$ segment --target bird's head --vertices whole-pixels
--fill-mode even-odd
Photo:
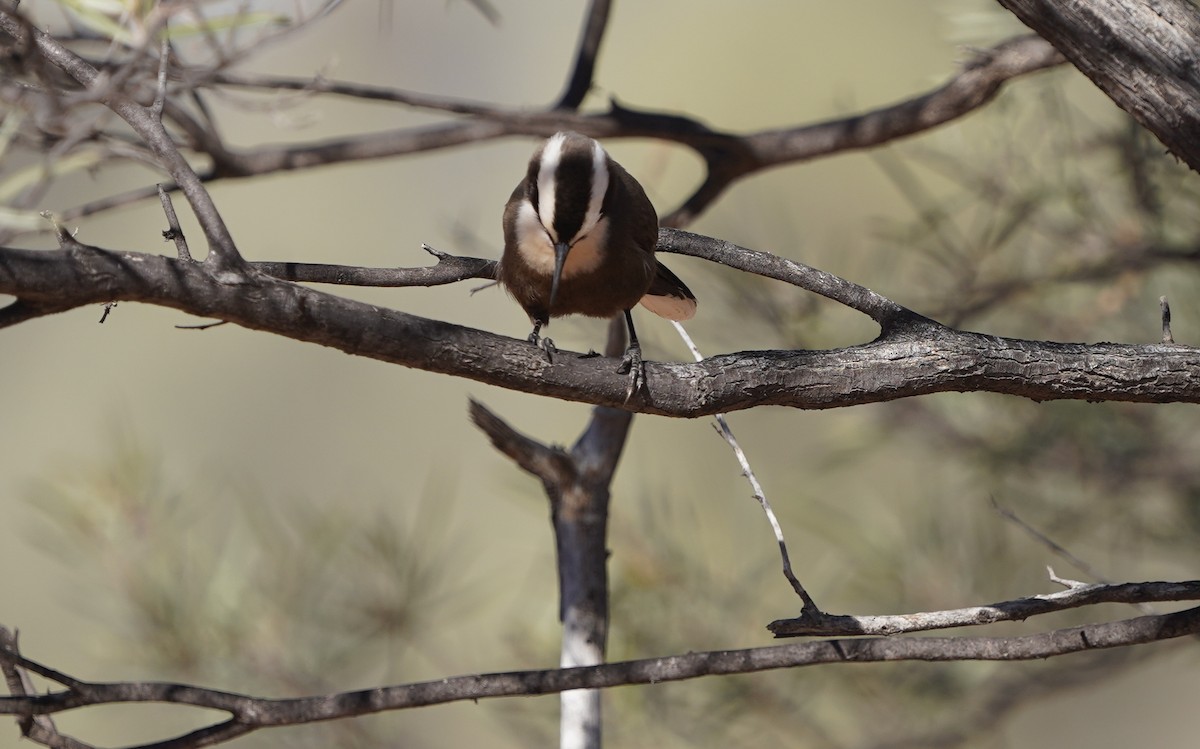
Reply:
[[[547,140],[531,159],[526,179],[528,204],[518,218],[518,234],[525,234],[522,244],[553,248],[553,266],[550,301],[552,307],[570,250],[590,236],[596,241],[589,243],[595,257],[579,258],[574,263],[576,270],[585,271],[599,262],[598,249],[602,244],[597,234],[603,234],[604,228],[602,210],[610,182],[609,157],[601,145],[592,138],[573,132],[559,132]]]

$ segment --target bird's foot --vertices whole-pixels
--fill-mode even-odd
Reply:
[[[629,401],[635,393],[644,388],[645,382],[644,364],[641,353],[640,346],[632,345],[627,350],[617,371],[620,374],[629,374],[629,383],[626,393],[625,403]]]
[[[593,358],[600,357],[601,354],[590,348],[587,353],[580,355],[580,358]]]
[[[553,364],[553,358],[557,350],[552,340],[549,337],[541,338],[536,330],[529,335],[527,340],[536,347],[540,348],[545,353],[548,363]]]

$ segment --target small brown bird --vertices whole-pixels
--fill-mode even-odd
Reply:
[[[575,314],[605,318],[624,312],[630,342],[618,372],[631,374],[627,400],[645,381],[641,353],[630,311],[637,302],[664,318],[680,321],[692,318],[696,309],[696,297],[679,278],[654,258],[658,224],[657,213],[639,183],[620,165],[612,159],[597,141],[575,132],[560,132],[551,137],[532,155],[525,177],[512,193],[503,215],[505,246],[498,273],[499,280],[528,314],[534,326],[528,340],[537,346],[541,329],[553,317]],[[541,345],[552,359],[553,342],[546,337]]]

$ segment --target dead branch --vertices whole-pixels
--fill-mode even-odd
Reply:
[[[1200,67],[1196,56],[1200,46],[1200,14],[1194,4],[1185,0],[1158,0],[1153,3],[1113,0],[1065,4],[1048,0],[997,0],[1002,5],[1049,42],[1117,104],[1151,132],[1176,156],[1195,170],[1200,170],[1200,110],[1193,104],[1200,99]]]
[[[807,613],[798,618],[777,620],[767,626],[776,637],[866,635],[889,635],[992,623],[1002,621],[1022,621],[1033,616],[1102,603],[1120,603],[1131,604],[1185,600],[1200,600],[1200,580],[1176,583],[1137,583],[1076,585],[1060,592],[953,610],[897,615],[865,616],[831,615],[818,612],[815,616]]]
[[[647,363],[648,389],[626,403],[625,383],[612,359],[564,352],[551,363],[525,341],[349,300],[256,273],[215,275],[206,265],[132,252],[113,252],[80,244],[51,252],[0,248],[0,292],[19,298],[0,312],[0,323],[21,322],[39,314],[112,301],[136,301],[168,307],[400,365],[459,376],[511,389],[638,412],[690,418],[766,405],[819,409],[893,400],[937,392],[996,392],[1040,400],[1073,399],[1093,401],[1200,402],[1200,350],[1182,345],[1101,343],[1075,344],[1012,339],[946,328],[854,283],[775,256],[685,232],[663,230],[663,249],[674,249],[809,289],[867,314],[880,323],[884,333],[872,342],[835,350],[743,352],[712,356],[699,363]]]
[[[301,79],[197,69],[182,75],[186,86],[232,86],[273,90],[300,90],[388,102],[456,115],[468,115],[471,120],[357,135],[314,143],[279,146],[266,145],[238,151],[228,148],[209,130],[192,121],[181,110],[166,110],[193,138],[193,146],[212,158],[212,167],[200,176],[204,182],[356,161],[401,156],[516,135],[545,137],[567,128],[599,138],[652,138],[689,147],[702,157],[709,171],[706,179],[682,205],[664,215],[664,226],[685,227],[737,180],[759,170],[879,145],[922,132],[968,114],[989,102],[1007,81],[1062,64],[1063,60],[1051,46],[1033,35],[1007,41],[978,54],[958,75],[936,90],[893,105],[826,122],[740,135],[714,129],[687,117],[611,103],[608,113],[581,114],[561,104],[575,99],[576,78],[586,66],[587,51],[581,46],[571,84],[559,103],[544,110],[524,110],[322,78]],[[153,190],[139,189],[63,211],[63,219],[71,220],[154,195]],[[599,44],[600,5],[592,8],[581,44]]]
[[[205,746],[263,728],[310,723],[458,701],[522,695],[543,695],[574,689],[596,689],[826,664],[913,661],[939,662],[968,660],[1013,661],[1042,659],[1074,653],[1162,641],[1200,632],[1200,607],[1177,612],[1074,627],[1015,637],[896,637],[822,640],[739,650],[710,651],[584,667],[470,675],[424,682],[302,698],[268,699],[181,684],[156,682],[93,683],[75,679],[24,657],[8,648],[0,649],[0,661],[65,685],[66,689],[47,694],[0,697],[0,714],[44,716],[93,705],[151,702],[187,705],[228,712],[232,718],[177,738],[146,745],[138,749],[157,749]]]

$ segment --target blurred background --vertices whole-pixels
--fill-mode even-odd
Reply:
[[[557,598],[552,537],[540,485],[497,454],[465,417],[469,396],[544,443],[573,443],[590,409],[386,364],[231,326],[182,331],[200,321],[171,310],[121,303],[100,326],[101,308],[83,309],[0,330],[0,566],[0,623],[20,629],[25,655],[86,680],[169,679],[274,697],[557,664]],[[1150,252],[1196,246],[1196,182],[1080,75],[1066,67],[1014,81],[983,111],[914,139],[759,174],[737,184],[689,229],[802,261],[847,278],[947,324],[999,335],[1066,341],[1157,342],[1160,294],[1172,299],[1177,341],[1192,344],[1199,324],[1196,268]],[[1194,406],[1030,402],[989,394],[950,394],[822,413],[763,408],[730,419],[784,525],[797,574],[826,611],[867,614],[954,608],[1055,590],[1045,565],[1067,578],[1130,581],[1195,577],[1200,488]],[[1193,642],[1183,641],[1031,664],[900,664],[808,669],[611,690],[606,696],[607,745],[858,747],[1126,746],[1190,729],[1198,663]],[[603,110],[611,97],[628,106],[685,113],[722,130],[745,131],[818,122],[892,103],[941,86],[973,52],[1025,30],[986,0],[861,0],[857,3],[659,1],[616,4],[586,108]],[[708,421],[637,417],[612,493],[612,660],[768,644],[767,622],[799,614],[769,529],[737,464]],[[426,265],[421,243],[456,254],[498,257],[502,208],[537,141],[515,138],[425,154],[212,184],[215,200],[247,258],[385,266]],[[509,106],[544,107],[563,89],[586,4],[498,0],[485,7],[463,0],[412,0],[402,3],[355,2],[248,58],[240,70],[355,81]],[[804,292],[684,257],[663,258],[702,300],[690,331],[705,354],[764,348],[831,348],[869,341],[878,331],[861,316]],[[252,735],[234,746],[529,746],[556,742],[558,700],[553,697],[461,704]],[[236,147],[312,140],[442,121],[443,115],[329,97],[243,93],[209,97],[225,138]],[[329,291],[522,339],[526,316],[502,291],[467,283],[433,289]],[[192,711],[154,706],[89,709],[59,717],[60,729],[102,746],[140,743],[187,730],[204,721]],[[606,142],[665,215],[691,193],[703,169],[690,152],[657,142]],[[80,241],[109,248],[173,254],[157,200],[71,222]],[[39,207],[58,212],[162,177],[128,166],[82,170],[58,180]],[[669,325],[645,315],[638,324],[648,360],[688,359]],[[1108,606],[988,629],[1006,635],[1137,613]],[[561,348],[600,348],[603,322],[555,320],[552,335]],[[1063,544],[1090,566],[1078,570],[997,510],[994,502]],[[22,5],[50,27],[63,18],[53,5]],[[181,199],[175,202],[197,253],[201,235]],[[53,238],[26,233],[8,246],[52,247]],[[18,746],[16,725],[0,729],[0,746]]]

